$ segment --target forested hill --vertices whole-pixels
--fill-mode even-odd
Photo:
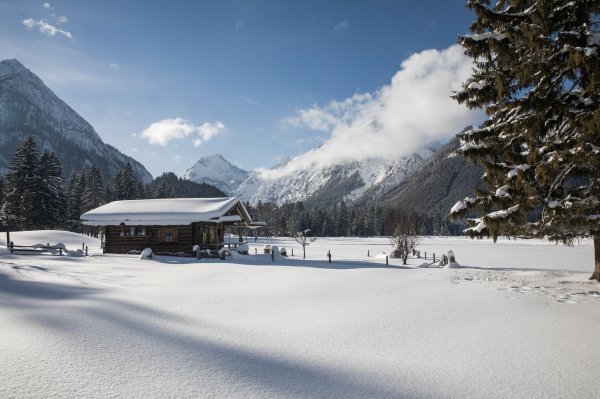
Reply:
[[[173,172],[166,172],[154,179],[148,186],[148,190],[152,195],[153,198],[208,198],[225,197],[228,195],[212,185],[204,183],[200,183],[182,178],[177,177]]]

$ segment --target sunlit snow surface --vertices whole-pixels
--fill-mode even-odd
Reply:
[[[423,238],[419,247],[422,258],[427,251],[427,260],[410,258],[407,268],[394,258],[386,268],[384,255],[392,249],[387,239],[319,239],[306,248],[307,260],[301,260],[302,249],[293,241],[277,240],[269,244],[294,250],[294,257],[271,259],[270,255],[260,254],[265,243],[250,243],[250,255],[222,261],[159,257],[152,260],[138,260],[137,256],[101,255],[96,240],[68,233],[32,232],[10,234],[16,244],[63,243],[71,250],[87,244],[93,256],[82,258],[46,255],[0,255],[0,397],[80,397],[317,398],[565,398],[595,398],[600,348],[596,342],[600,324],[600,284],[586,280],[593,268],[593,248],[589,240],[569,248],[544,241],[472,241],[468,239]],[[438,267],[418,267],[452,249],[462,269],[445,270]],[[326,251],[332,251],[332,264],[327,263]]]

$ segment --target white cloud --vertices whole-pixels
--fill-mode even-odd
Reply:
[[[114,63],[111,63],[110,65],[109,63],[109,67],[112,69],[116,70],[120,70],[120,66]]]
[[[29,18],[22,21],[23,25],[29,30],[36,26],[38,27],[40,32],[49,36],[52,37],[56,36],[57,33],[61,34],[67,38],[72,39],[71,33],[62,29],[56,27],[48,23],[42,19],[38,21],[31,18]]]
[[[194,139],[193,144],[196,147],[200,146],[204,142],[208,141],[219,134],[223,132],[226,126],[221,122],[218,121],[213,123],[205,123],[198,127],[197,128],[198,133],[198,137]]]
[[[64,16],[58,16],[60,17],[56,17],[56,21],[58,25],[62,25],[63,24],[68,23],[68,18]]]
[[[295,127],[304,127],[318,131],[331,131],[338,125],[342,123],[350,123],[359,116],[358,115],[364,107],[373,101],[373,96],[368,93],[358,93],[342,101],[331,101],[328,105],[321,107],[314,105],[310,108],[297,111],[297,115],[285,119],[284,122]]]
[[[35,21],[31,18],[29,18],[22,21],[23,25],[27,27],[27,29],[31,29],[32,28],[36,25],[36,21]]]
[[[174,118],[172,119],[166,119],[153,123],[145,129],[138,136],[146,140],[151,144],[157,144],[165,147],[171,140],[184,138],[192,134],[196,131],[196,126],[181,118]]]
[[[197,147],[203,143],[213,138],[224,130],[225,126],[222,122],[208,123],[198,126],[184,119],[176,118],[166,119],[153,123],[141,132],[138,137],[146,140],[151,144],[163,146],[168,145],[170,141],[183,139],[187,137],[196,135],[193,141],[193,145]]]
[[[43,2],[43,7],[46,9],[50,9],[51,7],[51,5],[49,3],[45,2],[44,4]]]
[[[321,131],[327,131],[331,134],[320,147],[292,159],[284,168],[273,171],[263,171],[265,177],[275,177],[314,164],[324,166],[340,162],[375,158],[394,159],[414,152],[435,140],[446,141],[466,126],[480,122],[483,118],[483,114],[460,105],[450,98],[453,90],[458,90],[461,84],[470,75],[472,64],[459,45],[454,45],[442,51],[428,50],[414,54],[403,62],[389,84],[373,93],[360,93],[341,101],[333,101],[324,106],[315,106],[297,111],[296,115],[283,121],[290,125]]]
[[[349,24],[347,20],[345,20],[338,22],[334,27],[334,31],[336,32],[340,32],[344,30],[348,27]]]

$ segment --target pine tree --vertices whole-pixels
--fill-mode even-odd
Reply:
[[[483,164],[486,172],[484,178],[487,188],[477,191],[477,198],[465,198],[453,207],[451,214],[458,215],[472,209],[479,210],[480,218],[470,220],[470,233],[490,233],[495,240],[500,235],[518,235],[556,239],[569,243],[576,237],[593,235],[595,250],[595,271],[591,278],[600,280],[600,134],[600,47],[600,33],[597,28],[600,3],[596,0],[565,0],[545,1],[523,0],[500,0],[492,7],[487,0],[469,0],[466,6],[475,13],[477,18],[471,27],[472,35],[460,37],[460,43],[474,62],[473,74],[453,97],[471,108],[485,108],[488,118],[481,127],[459,134],[461,145],[458,154]]]
[[[156,188],[153,193],[153,198],[175,198],[176,196],[175,190],[173,186],[169,183],[165,181],[161,181]]]
[[[139,192],[141,183],[136,176],[132,166],[129,162],[122,168],[118,171],[112,179],[113,193],[114,200],[129,200],[138,199],[144,195]]]
[[[97,166],[93,166],[85,175],[85,183],[82,194],[82,202],[81,211],[84,213],[90,210],[98,207],[106,203],[106,194],[101,170]]]
[[[62,167],[59,160],[54,153],[44,152],[40,160],[39,165],[42,188],[40,201],[38,205],[42,211],[41,218],[41,227],[48,228],[53,228],[59,225],[65,216],[66,200],[64,192],[62,171]]]
[[[81,231],[81,226],[80,217],[82,213],[83,205],[83,194],[85,190],[85,183],[86,179],[84,170],[79,173],[73,173],[70,178],[67,193],[68,198],[67,201],[67,219],[69,222],[69,226],[72,231]]]
[[[39,154],[35,143],[32,137],[27,137],[18,148],[9,166],[8,172],[6,176],[6,190],[4,210],[7,225],[13,227],[27,230],[36,228],[42,224],[42,211],[38,205],[41,203],[42,183],[42,179],[40,175],[39,160]]]
[[[348,208],[344,201],[341,201],[339,209],[338,218],[338,235],[344,236],[348,236],[350,228]]]

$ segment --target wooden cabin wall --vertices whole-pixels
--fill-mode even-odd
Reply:
[[[198,244],[204,249],[218,249],[220,245],[224,240],[224,227],[222,223],[217,224],[213,223],[208,224],[204,223],[195,223],[191,225],[181,226],[144,226],[147,234],[145,236],[135,235],[129,235],[131,226],[106,226],[105,231],[105,252],[110,253],[127,253],[132,250],[136,250],[141,251],[146,248],[151,248],[154,253],[173,253],[182,252],[191,254],[194,245]],[[166,229],[175,230],[176,242],[164,242],[160,239]],[[136,226],[138,230],[142,226]]]
[[[127,253],[132,250],[142,251],[146,248],[150,248],[156,253],[164,252],[167,253],[175,253],[180,252],[192,254],[193,242],[193,234],[192,225],[186,226],[145,226],[147,233],[145,236],[129,236],[130,226],[126,226],[122,228],[119,226],[106,226],[105,231],[106,236],[105,240],[105,252],[110,253]],[[177,242],[161,242],[160,229],[172,229],[176,230]],[[125,236],[120,236],[122,232]]]

